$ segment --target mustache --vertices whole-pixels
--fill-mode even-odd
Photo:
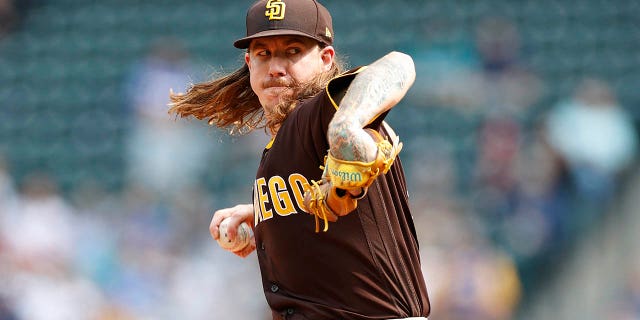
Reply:
[[[291,79],[281,78],[270,78],[264,81],[263,82],[263,86],[264,88],[277,87],[297,87],[298,83],[295,81]]]

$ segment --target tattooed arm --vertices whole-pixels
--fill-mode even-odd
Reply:
[[[391,52],[370,65],[355,77],[341,101],[339,107],[329,125],[327,134],[332,156],[344,160],[368,162],[376,158],[377,148],[371,136],[362,129],[381,114],[396,105],[404,96],[415,80],[415,69],[412,58],[405,54],[397,52]]]
[[[328,227],[328,221],[336,221],[339,216],[347,215],[357,207],[357,201],[366,195],[368,188],[381,173],[386,173],[401,148],[397,137],[391,139],[395,141],[380,141],[381,137],[375,134],[370,135],[364,128],[379,116],[397,104],[404,96],[415,80],[415,67],[410,56],[396,52],[391,52],[358,73],[352,81],[341,99],[337,110],[328,126],[327,135],[330,150],[326,158],[322,179],[306,185],[303,204],[305,211],[316,216],[316,232],[319,231],[319,219],[323,219],[325,223],[324,232]]]

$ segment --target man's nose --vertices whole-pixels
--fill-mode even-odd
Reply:
[[[286,75],[286,63],[285,59],[282,58],[277,56],[275,56],[271,59],[269,67],[269,74],[272,76],[276,77],[280,77]]]

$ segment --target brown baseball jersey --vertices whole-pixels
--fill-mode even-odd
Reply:
[[[408,202],[408,195],[401,162],[397,158],[388,174],[379,176],[369,188],[366,196],[359,201],[355,211],[330,224],[327,232],[315,233],[315,217],[302,210],[303,183],[321,179],[322,172],[320,168],[329,149],[326,133],[328,125],[338,107],[334,98],[346,89],[359,70],[354,70],[333,79],[322,93],[300,103],[285,120],[274,139],[265,149],[257,172],[253,193],[256,226],[255,237],[265,295],[275,319],[385,319],[428,315],[430,308],[426,288],[420,266],[417,240]],[[381,116],[369,125],[386,136]]]

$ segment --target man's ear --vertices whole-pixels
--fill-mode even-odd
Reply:
[[[245,62],[247,65],[250,70],[251,68],[250,57],[248,52],[246,52],[245,55]]]
[[[323,64],[325,71],[329,71],[332,67],[335,56],[335,49],[331,46],[327,46],[323,48],[322,48],[320,53]]]

